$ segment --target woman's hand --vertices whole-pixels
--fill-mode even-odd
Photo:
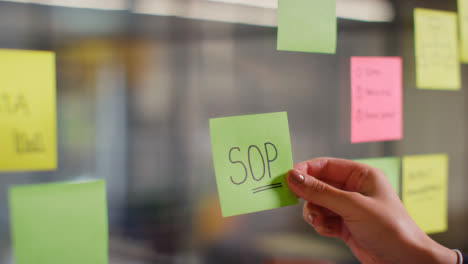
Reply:
[[[359,163],[347,160],[328,158],[317,158],[297,164],[288,174],[287,181],[290,189],[297,195],[306,201],[303,210],[303,217],[320,235],[339,238],[345,242],[359,260],[363,263],[440,263],[457,264],[457,256],[455,252],[438,244],[421,231],[408,214],[383,173],[378,169]]]

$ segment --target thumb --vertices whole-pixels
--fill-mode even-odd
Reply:
[[[305,173],[296,169],[289,170],[287,177],[287,183],[292,192],[293,192],[298,196],[309,202],[328,209],[342,216],[348,216],[359,211],[357,198],[360,197],[358,193],[344,191],[336,188]]]

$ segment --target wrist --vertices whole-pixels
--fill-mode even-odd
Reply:
[[[439,264],[458,264],[458,256],[456,252],[452,250],[441,245],[435,241],[431,239],[428,235],[420,231],[410,236],[411,238],[406,245],[409,250],[408,254],[408,258],[404,263],[416,263]]]
[[[431,239],[431,246],[427,247],[426,250],[427,254],[430,258],[430,263],[439,264],[458,264],[458,254],[454,251],[441,245],[437,243]]]

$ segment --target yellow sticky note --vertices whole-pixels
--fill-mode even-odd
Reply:
[[[0,171],[47,170],[55,169],[57,164],[56,143],[56,88],[55,65],[55,54],[51,52],[41,51],[9,50],[0,49],[0,144],[1,148],[0,155]]]
[[[457,16],[455,12],[441,11],[427,9],[417,8],[414,12],[415,44],[416,68],[416,88],[425,89],[454,90],[459,90],[461,86],[460,73],[460,67],[458,47]]]
[[[460,58],[463,63],[468,63],[468,1],[466,0],[458,0],[458,10],[460,34]]]
[[[448,170],[448,156],[445,154],[434,154],[430,155],[410,156],[403,157],[402,172],[402,200],[405,207],[410,215],[419,227],[425,232],[429,234],[443,232],[447,230],[447,192]]]

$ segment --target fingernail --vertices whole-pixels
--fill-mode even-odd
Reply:
[[[313,224],[314,218],[315,217],[311,214],[308,214],[307,219],[310,224]]]
[[[291,176],[293,180],[293,182],[297,184],[301,184],[305,181],[305,177],[298,171],[294,169],[295,170],[292,170]]]

